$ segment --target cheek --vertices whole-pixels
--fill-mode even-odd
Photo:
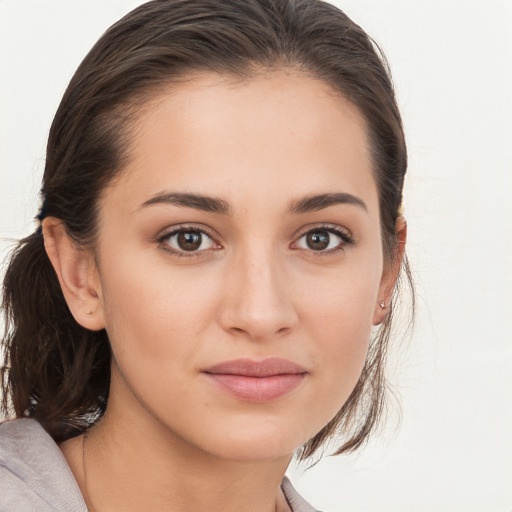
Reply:
[[[303,314],[309,317],[311,324],[332,334],[341,333],[343,338],[352,339],[360,339],[359,333],[367,333],[371,328],[374,310],[377,299],[380,281],[380,264],[362,264],[351,265],[330,273],[318,280],[313,279],[304,282],[303,302],[302,306]]]
[[[179,352],[185,354],[193,351],[195,340],[199,339],[199,334],[207,325],[215,299],[214,290],[218,289],[218,284],[214,282],[215,276],[205,274],[203,280],[195,276],[193,280],[188,273],[176,271],[164,264],[143,265],[124,257],[122,262],[105,263],[103,267],[105,278],[103,282],[104,303],[108,306],[106,313],[107,330],[115,356],[122,352],[125,356],[140,361],[158,361],[163,368],[171,365]]]
[[[309,338],[314,340],[317,347],[315,353],[316,367],[321,369],[323,382],[328,397],[327,388],[335,388],[339,390],[339,394],[332,394],[334,401],[332,413],[336,414],[337,410],[347,398],[358,380],[365,361],[372,332],[372,321],[380,282],[377,262],[377,271],[374,270],[375,266],[360,265],[345,269],[329,279],[324,281],[323,286],[307,286],[308,292],[302,308],[307,319],[304,323]]]

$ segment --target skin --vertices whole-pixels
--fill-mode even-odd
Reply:
[[[100,206],[99,235],[94,252],[76,250],[58,219],[46,218],[43,226],[46,247],[73,315],[80,324],[90,329],[107,328],[113,351],[112,382],[107,412],[87,438],[85,458],[81,436],[60,445],[91,510],[124,510],[235,511],[264,512],[289,510],[278,488],[294,450],[318,432],[341,408],[357,381],[365,360],[372,326],[381,322],[386,312],[378,304],[389,304],[403,245],[395,262],[383,262],[377,190],[372,174],[365,121],[354,106],[322,82],[289,70],[260,74],[244,82],[217,75],[199,75],[154,100],[137,123],[126,169],[103,194]],[[258,361],[277,356],[301,365],[307,372],[299,385],[285,396],[259,404],[241,400],[222,391],[205,376],[204,369],[221,362],[244,357]],[[144,204],[162,193],[185,193],[220,198],[229,208],[229,213],[216,213],[163,201]],[[330,193],[350,194],[362,204],[340,202],[312,211],[296,212],[291,206],[308,197]],[[178,253],[177,238],[163,236],[182,227],[205,231],[199,251]],[[304,233],[325,233],[329,228],[338,230],[352,241],[348,243],[331,231],[328,250],[312,250]],[[400,240],[405,242],[405,224],[401,219],[397,227]]]

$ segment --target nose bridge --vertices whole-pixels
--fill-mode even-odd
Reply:
[[[223,314],[224,318],[224,328],[237,333],[243,332],[255,339],[261,339],[290,330],[295,324],[297,319],[295,310],[287,280],[285,263],[272,244],[260,242],[252,244],[238,254],[232,263],[229,291]]]

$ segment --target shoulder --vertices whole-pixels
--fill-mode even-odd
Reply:
[[[25,418],[20,420],[7,421],[0,424],[0,512],[6,512],[24,510],[53,511],[58,510],[74,512],[86,512],[87,509],[75,480],[58,446],[36,420]]]
[[[303,499],[294,488],[289,479],[285,476],[282,482],[281,488],[289,505],[292,512],[320,512],[312,506]]]

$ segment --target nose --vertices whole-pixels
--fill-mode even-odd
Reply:
[[[269,251],[253,251],[249,254],[241,255],[236,261],[232,262],[228,270],[229,275],[220,313],[220,322],[224,330],[233,335],[247,337],[253,340],[264,340],[289,333],[297,325],[298,317],[293,300],[292,282],[289,278],[285,263],[278,258]]]

